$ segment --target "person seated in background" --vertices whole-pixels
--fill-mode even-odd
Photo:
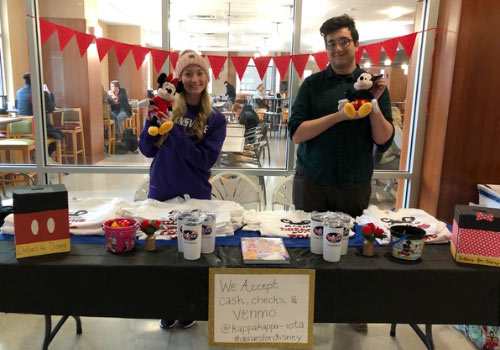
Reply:
[[[235,103],[234,105],[233,103],[231,110],[233,114],[233,116],[232,120],[235,121],[239,120],[240,119],[240,115],[242,111],[243,107],[241,104],[237,103]]]
[[[131,117],[132,113],[128,100],[126,89],[122,88],[117,80],[113,80],[110,84],[110,90],[108,93],[108,102],[110,105],[110,117],[115,120],[115,124],[116,134],[119,137],[121,134],[121,125],[124,119]]]
[[[258,125],[259,121],[258,115],[252,107],[253,106],[247,105],[243,105],[241,113],[240,111],[239,119],[239,123],[244,125],[245,127],[245,134],[249,129],[254,128]]]
[[[31,79],[29,71],[22,76],[25,82],[25,86],[17,91],[17,97],[15,103],[18,110],[17,114],[20,116],[33,116],[33,111],[31,91]],[[55,98],[45,83],[43,87],[46,114],[51,113],[55,110]],[[64,139],[64,133],[57,129],[51,124],[50,119],[47,114],[46,123],[47,137],[60,140]],[[48,145],[48,152],[51,157],[56,150],[56,143],[53,142]]]
[[[267,96],[265,90],[264,83],[263,85],[262,83],[258,85],[254,93],[253,98],[258,108],[267,108],[266,102],[264,100]]]

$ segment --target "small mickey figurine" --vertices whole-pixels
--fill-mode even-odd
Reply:
[[[338,109],[339,111],[343,109],[346,115],[351,118],[355,118],[356,116],[363,117],[369,114],[373,111],[378,112],[378,104],[377,99],[373,98],[369,91],[372,88],[375,81],[382,77],[382,75],[377,76],[373,76],[369,73],[365,72],[360,75],[354,85],[355,92],[350,94],[347,99],[340,100],[338,103]]]
[[[154,98],[140,101],[138,105],[139,107],[152,106],[156,106],[153,108],[149,108],[148,112],[147,119],[151,121],[156,121],[157,126],[153,125],[148,128],[148,133],[153,136],[166,134],[173,128],[172,115],[172,111],[173,101],[175,101],[176,93],[182,91],[182,83],[179,83],[177,78],[173,79],[173,75],[169,73],[168,78],[165,73],[161,73],[157,80],[158,84],[157,96],[153,97]],[[164,113],[169,118],[167,118],[157,111]]]

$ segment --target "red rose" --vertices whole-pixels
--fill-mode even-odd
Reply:
[[[140,226],[142,231],[145,232],[148,230],[150,224],[150,220],[147,219],[142,221]]]
[[[384,230],[382,228],[376,227],[375,230],[375,235],[382,235],[384,234]]]
[[[157,229],[159,229],[161,225],[161,221],[157,220],[154,220],[150,223]]]
[[[370,225],[368,224],[369,225],[362,226],[362,231],[363,235],[371,235],[372,231],[372,229]]]

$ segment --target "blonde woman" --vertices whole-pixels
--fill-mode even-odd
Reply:
[[[211,199],[211,186],[209,182],[210,170],[217,160],[226,136],[226,119],[219,111],[212,109],[210,96],[207,91],[207,84],[209,80],[209,72],[207,62],[195,52],[187,49],[180,54],[175,71],[175,76],[179,78],[180,91],[173,106],[173,118],[174,126],[165,140],[158,141],[162,136],[150,136],[147,131],[151,122],[146,121],[140,136],[139,148],[146,157],[153,157],[150,173],[150,181],[148,197],[161,201],[188,194],[191,198],[202,199]],[[184,328],[188,328],[196,323],[191,320],[173,320],[161,319],[160,327],[168,329],[174,328],[178,324]]]

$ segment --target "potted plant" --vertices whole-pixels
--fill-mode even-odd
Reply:
[[[373,223],[369,223],[369,224],[362,226],[362,235],[364,236],[365,240],[363,248],[363,255],[368,256],[374,256],[374,243],[376,238],[381,239],[388,237],[385,234],[383,229],[375,226]]]
[[[146,240],[145,241],[145,249],[149,251],[154,251],[156,248],[155,240],[155,236],[154,234],[157,230],[161,229],[161,221],[157,220],[150,220],[146,219],[141,222],[141,223],[140,227],[142,232],[144,232],[147,236]]]

